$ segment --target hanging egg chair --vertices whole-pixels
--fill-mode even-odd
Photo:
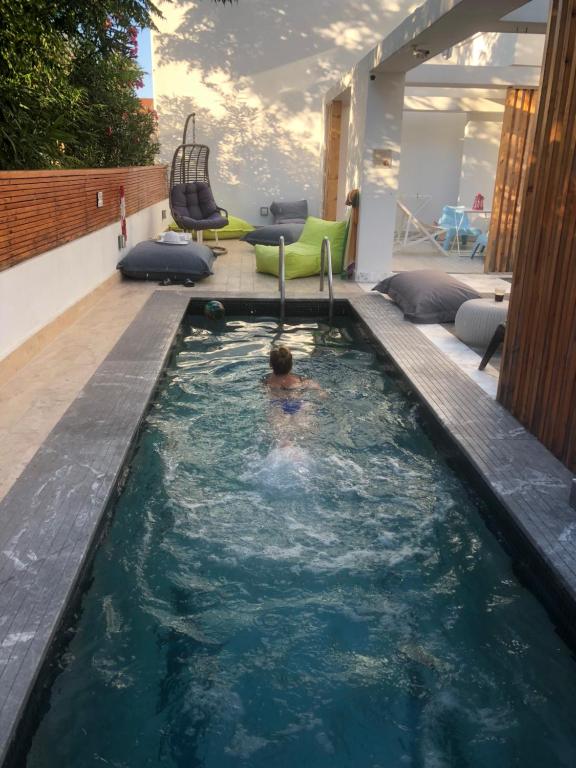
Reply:
[[[203,242],[202,234],[204,230],[213,230],[216,242],[218,242],[217,230],[228,225],[228,212],[215,202],[210,184],[208,168],[209,146],[196,143],[195,112],[187,117],[184,128],[182,144],[178,146],[174,154],[171,167],[169,189],[170,211],[175,222],[182,230],[195,232],[197,241]],[[211,248],[217,256],[227,252],[221,246],[215,246]],[[192,143],[187,143],[187,135],[190,122],[192,122]]]

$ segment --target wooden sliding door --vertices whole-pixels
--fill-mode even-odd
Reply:
[[[337,220],[337,208],[339,176],[342,111],[342,101],[332,101],[327,109],[326,122],[324,168],[323,209],[323,218],[327,220]]]
[[[530,157],[517,236],[516,262],[498,399],[572,470],[576,471],[576,56],[576,0],[552,0],[552,5],[533,147]]]
[[[493,201],[489,241],[485,256],[485,272],[513,272],[516,255],[516,249],[523,185],[526,175],[531,145],[533,139],[534,119],[537,101],[537,92],[533,89],[519,89],[509,88],[507,95]]]

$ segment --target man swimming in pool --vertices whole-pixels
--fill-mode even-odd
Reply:
[[[319,384],[312,380],[292,373],[293,359],[290,350],[284,345],[271,350],[269,360],[272,373],[265,377],[264,382],[274,396],[272,404],[279,406],[285,414],[294,414],[299,412],[305,403],[297,396],[300,391],[313,389],[321,391]]]

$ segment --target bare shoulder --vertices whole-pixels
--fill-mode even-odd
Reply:
[[[318,393],[322,397],[327,397],[327,392],[321,386],[318,382],[312,379],[303,379],[301,385],[304,389],[311,390]]]

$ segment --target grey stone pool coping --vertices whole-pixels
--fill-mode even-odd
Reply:
[[[4,764],[37,681],[68,606],[90,561],[108,508],[190,301],[204,298],[277,299],[277,294],[263,295],[201,291],[194,293],[173,290],[154,293],[55,427],[0,505],[0,764]],[[576,512],[569,503],[572,474],[413,325],[403,320],[399,310],[377,294],[360,294],[343,298],[365,324],[438,422],[445,429],[505,511],[511,534],[520,542],[519,549],[529,554],[536,591],[553,595],[570,623],[576,615]]]

